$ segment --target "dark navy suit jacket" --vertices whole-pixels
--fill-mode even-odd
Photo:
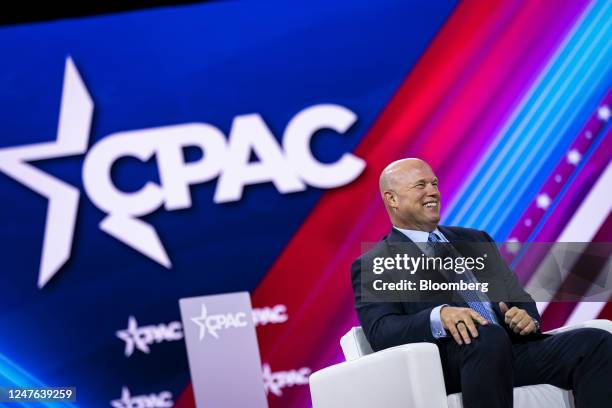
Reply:
[[[375,351],[407,343],[448,341],[445,339],[435,339],[431,331],[430,316],[432,309],[441,304],[441,301],[405,302],[364,302],[361,298],[361,265],[371,265],[370,260],[375,257],[393,257],[397,252],[397,247],[410,256],[421,256],[422,252],[417,245],[393,227],[390,234],[382,239],[375,247],[357,259],[352,265],[351,271],[352,283],[355,296],[355,306],[360,323],[370,344]],[[539,321],[540,317],[533,299],[521,286],[516,276],[508,267],[502,258],[492,238],[486,232],[466,228],[437,226],[455,248],[465,256],[464,249],[471,243],[478,243],[479,248],[488,247],[490,255],[487,264],[487,273],[502,282],[500,286],[503,293],[497,293],[495,299],[504,299],[509,307],[516,306],[526,310],[530,316]],[[540,333],[524,336],[517,335],[503,324],[504,320],[497,301],[491,303],[498,320],[506,329],[513,343],[543,337]]]

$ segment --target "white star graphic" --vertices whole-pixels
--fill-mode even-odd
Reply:
[[[128,325],[126,329],[117,331],[115,335],[126,343],[125,348],[125,356],[128,357],[133,353],[135,347],[147,354],[151,351],[150,350],[146,342],[141,340],[137,321],[134,316],[129,316],[128,321]]]
[[[536,201],[536,205],[538,208],[546,210],[550,205],[551,203],[551,199],[546,193],[542,193],[537,196]]]
[[[123,388],[122,386],[121,398],[116,400],[112,400],[111,405],[115,408],[128,408],[132,406],[131,394],[128,388],[124,386]]]
[[[48,199],[48,204],[44,238],[37,285],[40,289],[45,286],[70,258],[80,196],[79,189],[33,166],[29,162],[82,155],[87,151],[94,107],[93,101],[71,57],[66,58],[58,128],[55,141],[0,149],[0,171]],[[99,224],[101,230],[169,269],[172,265],[154,228],[142,220],[119,214],[110,213]],[[87,189],[87,180],[83,179],[85,185]]]
[[[94,106],[92,99],[71,58],[67,57],[65,65],[64,79],[57,136],[55,141],[0,149],[0,170],[11,177],[48,199],[47,218],[37,287],[42,288],[58,271],[70,257],[80,194],[78,189],[65,182],[42,171],[29,163],[33,161],[66,157],[84,154],[87,149]]]
[[[207,328],[206,324],[207,314],[207,310],[205,304],[201,304],[201,313],[199,317],[194,317],[190,319],[199,327],[199,340],[202,340],[205,336]],[[210,333],[213,337],[218,338],[218,334],[214,331],[210,331]]]
[[[569,151],[567,155],[567,162],[573,165],[577,165],[580,161],[582,157],[582,156],[578,150],[574,149],[573,149]]]
[[[597,111],[597,115],[600,120],[604,122],[607,122],[612,114],[610,107],[608,105],[604,105],[600,107],[599,107]]]

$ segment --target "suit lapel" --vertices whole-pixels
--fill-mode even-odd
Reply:
[[[387,238],[391,250],[397,253],[397,251],[403,252],[407,252],[409,256],[414,257],[419,257],[423,254],[429,257],[429,255],[423,252],[417,244],[401,232],[393,228]],[[440,274],[444,281],[449,282],[451,277],[448,271],[442,270],[437,272]],[[446,237],[446,233],[444,230],[443,233]]]
[[[465,257],[476,256],[471,249],[476,241],[470,238],[470,236],[460,234],[447,227],[442,226],[438,226],[438,228],[445,236],[452,246],[455,252],[461,256]]]
[[[460,235],[449,228],[444,226],[438,226],[438,230],[440,230],[451,244],[458,242],[466,241],[466,237]]]
[[[414,257],[422,256],[423,252],[415,242],[410,239],[405,235],[403,233],[392,227],[391,231],[386,238],[391,250],[398,249],[402,252],[407,252],[409,256]]]
[[[465,249],[465,242],[477,242],[469,237],[468,235],[461,235],[457,233],[451,229],[443,226],[439,226],[438,228],[447,238],[460,253],[460,249]],[[504,321],[504,316],[501,312],[498,302],[491,302],[492,308],[499,322],[505,327],[503,323]],[[476,254],[464,254],[467,256],[473,256]]]

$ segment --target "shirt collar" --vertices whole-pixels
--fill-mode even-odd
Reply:
[[[419,242],[428,242],[429,232],[417,230],[404,229],[394,226],[392,227],[399,231],[415,243]],[[446,240],[443,234],[436,228],[431,232],[435,232],[442,240]]]

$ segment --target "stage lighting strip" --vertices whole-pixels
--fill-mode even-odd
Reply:
[[[550,125],[543,121],[539,131],[531,130],[530,137],[538,141],[540,154],[535,153],[535,149],[531,151],[526,160],[521,157],[516,163],[520,163],[520,174],[526,176],[534,173],[538,176],[530,183],[522,184],[520,175],[511,175],[512,184],[502,187],[511,201],[504,203],[499,199],[494,202],[495,209],[487,213],[485,220],[486,229],[505,237],[509,231],[516,223],[516,208],[524,209],[530,202],[533,194],[545,179],[557,162],[559,157],[562,157],[584,123],[585,118],[589,115],[602,96],[608,89],[606,82],[612,65],[612,43],[607,42],[609,45],[593,65],[586,65],[592,68],[588,70],[583,78],[579,71],[573,79],[580,79],[576,91],[571,93],[570,98],[565,95],[558,95],[557,101],[562,103],[562,108],[555,112]],[[612,24],[606,34],[600,38],[610,38],[612,34]],[[555,135],[563,135],[553,144],[548,143]],[[501,209],[501,215],[493,216],[496,209]],[[543,147],[545,160],[540,160],[542,152]],[[572,83],[565,90],[574,89]],[[589,58],[584,58],[585,62],[591,60],[592,53]],[[599,48],[593,47],[593,54]],[[589,97],[583,98],[583,91]]]
[[[585,87],[584,83],[588,77],[580,74],[581,70],[575,69],[563,83],[560,88],[553,87],[554,91],[549,92],[527,122],[523,121],[515,131],[519,142],[510,149],[510,155],[501,171],[492,173],[493,183],[487,190],[484,197],[464,222],[468,225],[475,225],[495,235],[504,237],[504,231],[500,231],[503,222],[510,221],[513,225],[516,220],[507,220],[507,216],[512,216],[520,206],[518,201],[528,202],[529,196],[525,194],[527,189],[535,180],[543,178],[549,172],[544,167],[550,167],[551,159],[556,160],[573,138],[575,133],[568,131],[568,124],[573,124],[577,114],[571,115],[569,111],[577,106],[584,106],[584,101],[575,100]],[[591,53],[584,53],[580,61],[574,67],[584,65],[597,47],[591,47]],[[569,113],[573,118],[567,123],[562,122]],[[574,90],[569,98],[565,96],[567,90]],[[575,79],[581,79],[579,84],[575,84]],[[583,109],[571,111],[577,112]]]
[[[447,223],[485,228],[499,240],[499,229],[506,216],[516,210],[516,200],[521,199],[527,183],[516,185],[521,180],[532,180],[545,169],[539,168],[549,157],[553,148],[566,147],[570,142],[571,133],[566,131],[569,126],[563,124],[558,128],[561,118],[570,116],[572,125],[578,112],[584,111],[585,103],[597,96],[593,89],[601,88],[601,79],[605,77],[610,63],[609,44],[610,25],[608,21],[612,5],[597,3],[590,6],[549,65],[544,71],[533,90],[519,107],[518,112],[502,132],[497,144],[490,150],[481,166],[461,196],[468,199],[455,201],[460,205],[449,211]],[[590,90],[588,99],[581,104],[574,100],[579,95]],[[532,161],[541,159],[540,166]],[[529,154],[524,157],[525,150]]]
[[[12,361],[7,357],[0,353],[0,382],[3,387],[10,387],[8,386],[21,387],[40,388],[49,387],[24,369]],[[38,402],[34,403],[30,402],[11,402],[9,406],[13,407],[17,406],[30,407],[34,405],[38,407],[46,407],[53,408],[58,406],[58,402]],[[78,408],[78,406],[72,403],[61,401],[61,407]]]
[[[612,91],[607,96],[593,114],[583,129],[554,169],[537,194],[535,199],[523,214],[520,221],[511,232],[509,241],[524,242],[535,241],[537,237],[541,242],[543,237],[538,237],[544,227],[561,199],[568,190],[572,182],[585,163],[592,154],[592,147],[598,148],[606,133],[604,126],[609,121],[609,115],[604,113],[609,111],[612,104]],[[543,240],[548,241],[557,237],[545,236]]]
[[[574,217],[578,208],[585,198],[587,192],[591,190],[596,180],[609,161],[608,155],[612,147],[612,137],[609,124],[594,135],[588,131],[582,133],[571,149],[567,153],[537,195],[529,210],[523,214],[516,228],[522,235],[513,235],[502,249],[506,259],[511,261],[511,266],[519,275],[521,281],[526,282],[530,279],[545,255],[536,248],[532,248],[528,245],[523,247],[521,242],[544,242],[567,241],[581,242],[585,240],[583,234],[576,235],[577,231],[567,235],[565,229],[560,237],[561,230],[567,226],[568,218]],[[594,220],[604,217],[597,225],[604,225],[606,214],[595,214],[590,218]],[[576,145],[581,145],[586,151],[578,149]],[[567,179],[564,185],[560,184],[563,179]],[[585,145],[585,141],[591,142]]]
[[[612,91],[610,91],[588,121],[586,125],[580,132],[537,193],[531,196],[533,200],[509,235],[508,241],[501,250],[506,259],[512,261],[512,267],[516,266],[522,257],[521,242],[531,242],[537,240],[541,242],[552,242],[556,240],[560,226],[565,220],[555,219],[555,225],[550,225],[550,219],[560,203],[566,196],[577,176],[592,155],[595,149],[599,148],[606,133],[604,126],[609,121],[609,111],[612,101]],[[582,190],[586,186],[581,183]],[[579,205],[579,201],[575,206]]]

